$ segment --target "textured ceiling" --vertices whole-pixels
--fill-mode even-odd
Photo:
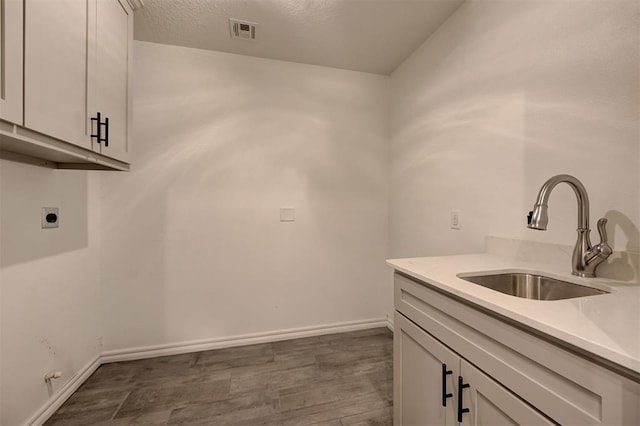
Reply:
[[[219,51],[388,75],[408,56],[461,4],[464,0],[144,0],[144,7],[135,11],[135,39],[145,41]],[[231,40],[228,18],[235,18],[259,23],[257,31],[259,41]]]

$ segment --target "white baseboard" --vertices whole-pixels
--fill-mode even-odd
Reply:
[[[394,328],[393,317],[391,317],[387,316],[386,322],[386,326],[392,333],[394,332]]]
[[[25,425],[35,425],[40,426],[50,418],[55,412],[96,370],[102,363],[100,359],[100,354],[78,371],[68,382],[64,384],[60,390],[56,393],[33,415],[25,423]]]
[[[379,327],[389,327],[389,321],[385,318],[374,319],[337,323],[319,326],[304,327],[291,329],[234,336],[156,345],[104,352],[86,365],[24,424],[40,426],[69,398],[100,365],[113,362],[127,361],[208,350],[301,338],[322,335],[360,330]]]
[[[378,327],[388,327],[387,318],[374,319],[337,323],[327,325],[306,327],[226,337],[182,342],[169,344],[156,345],[104,352],[101,356],[101,363],[105,363],[136,360],[153,357],[174,355],[223,348],[294,339],[336,333],[360,330]]]

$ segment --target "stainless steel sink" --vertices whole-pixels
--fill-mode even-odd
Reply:
[[[502,293],[523,298],[537,300],[559,300],[603,294],[607,294],[607,291],[580,285],[543,276],[525,273],[500,273],[502,274],[468,276],[458,275],[458,277],[465,280]]]

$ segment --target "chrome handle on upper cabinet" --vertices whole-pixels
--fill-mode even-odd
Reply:
[[[442,406],[446,408],[447,399],[454,396],[453,395],[452,393],[447,393],[446,379],[448,375],[453,374],[452,370],[447,370],[447,366],[443,362],[442,367]]]
[[[471,384],[464,384],[462,376],[458,376],[458,407],[457,414],[458,422],[462,424],[462,417],[464,413],[470,412],[470,408],[463,408],[463,388],[469,388]]]

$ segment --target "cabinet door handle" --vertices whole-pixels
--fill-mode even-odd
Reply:
[[[447,393],[446,382],[446,380],[447,376],[453,373],[452,370],[447,370],[447,366],[443,362],[442,367],[442,407],[446,407],[447,402],[447,398],[453,397],[453,393]]]
[[[104,140],[105,144],[105,148],[109,146],[109,119],[107,116],[105,119],[105,136]]]
[[[463,414],[470,412],[470,408],[463,408],[463,388],[469,388],[471,384],[464,384],[462,376],[458,376],[458,408],[457,412],[458,422],[461,423]]]
[[[91,121],[96,123],[96,133],[90,134],[91,138],[96,138],[96,142],[99,144],[103,142],[105,143],[105,147],[109,147],[109,118],[105,117],[104,123],[102,120],[102,116],[100,112],[96,112],[96,117],[91,117]],[[102,126],[105,126],[104,139],[102,132]]]
[[[90,118],[91,122],[96,122],[96,133],[91,133],[90,137],[92,138],[96,138],[96,141],[99,145],[102,141],[101,132],[102,125],[101,120],[101,113],[97,111],[96,117],[92,117]]]

